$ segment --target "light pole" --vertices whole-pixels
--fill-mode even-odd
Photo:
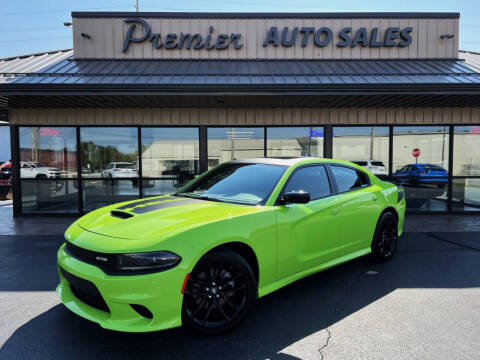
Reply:
[[[139,4],[138,0],[136,0],[136,6],[135,4],[136,12],[139,12]]]

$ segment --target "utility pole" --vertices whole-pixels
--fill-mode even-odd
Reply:
[[[139,5],[138,0],[136,0],[136,6],[135,4],[136,12],[139,12]]]

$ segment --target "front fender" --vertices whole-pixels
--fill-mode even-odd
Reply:
[[[256,255],[259,266],[259,288],[276,280],[277,264],[277,245],[276,222],[276,215],[272,207],[265,207],[265,210],[258,212],[244,215],[206,224],[179,234],[178,237],[189,244],[193,248],[198,249],[193,256],[188,259],[188,264],[184,264],[190,273],[201,257],[213,249],[219,246],[230,243],[242,243],[250,247]]]

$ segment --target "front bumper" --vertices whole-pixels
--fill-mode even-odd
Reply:
[[[127,332],[145,332],[161,330],[181,326],[181,310],[183,297],[181,293],[181,289],[187,272],[179,266],[169,270],[145,275],[119,276],[106,275],[100,268],[78,260],[64,251],[65,244],[60,247],[57,256],[57,260],[60,282],[57,288],[57,292],[63,304],[73,312],[82,317],[100,324],[103,328]],[[69,282],[62,273],[61,269],[74,276],[89,281],[95,286],[108,307],[109,312],[89,305],[74,294]],[[153,314],[153,318],[146,318],[133,309],[131,304],[144,306]]]

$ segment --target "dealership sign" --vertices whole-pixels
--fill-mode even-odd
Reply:
[[[368,31],[364,26],[359,28],[345,27],[336,33],[329,27],[286,27],[280,28],[273,26],[268,29],[264,37],[263,47],[275,46],[290,47],[298,44],[304,47],[310,46],[325,47],[333,43],[338,47],[401,47],[405,47],[411,44],[413,27],[389,27],[382,32],[377,26]],[[213,26],[209,26],[207,34],[193,33],[170,33],[164,34],[152,32],[149,22],[139,18],[130,18],[123,21],[129,26],[125,35],[122,52],[126,53],[131,43],[151,42],[155,49],[189,49],[198,50],[202,49],[213,50],[224,50],[230,47],[237,50],[243,48],[242,33],[217,33]]]

